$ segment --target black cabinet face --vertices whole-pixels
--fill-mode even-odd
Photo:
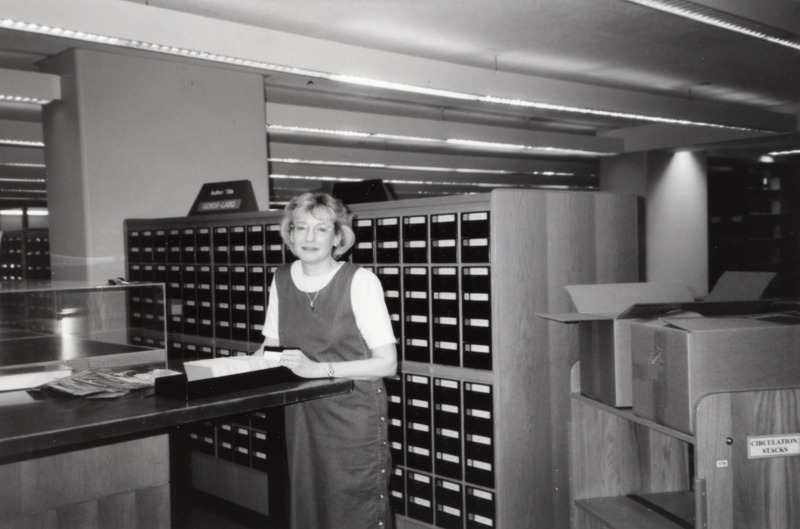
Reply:
[[[488,212],[473,212],[471,213],[462,213],[461,218],[461,262],[466,263],[490,262],[490,225]]]
[[[493,389],[491,385],[464,382],[464,474],[465,480],[471,483],[487,487],[493,487],[495,480],[494,453],[494,438]]]
[[[409,470],[407,473],[406,485],[407,501],[407,515],[415,519],[428,523],[433,523],[434,516],[433,501],[433,481],[430,475],[424,474]]]
[[[433,441],[430,423],[420,422],[415,421],[413,416],[406,421],[406,465],[411,468],[427,472],[433,471]]]
[[[280,234],[280,224],[268,224],[264,226],[265,231],[264,235],[265,241],[265,258],[266,264],[270,264],[274,265],[281,264],[285,262],[283,241]]]
[[[152,247],[153,255],[153,261],[157,263],[163,263],[167,262],[167,239],[166,230],[155,230],[153,233]]]
[[[181,262],[187,264],[191,264],[196,262],[196,251],[195,228],[184,228],[181,233]]]
[[[473,487],[467,486],[465,492],[466,529],[484,529],[487,527],[495,527],[496,508],[495,501],[495,497],[492,492]]]
[[[435,483],[435,526],[447,529],[462,529],[464,526],[464,498],[461,484],[452,481],[436,478]]]
[[[181,263],[181,254],[182,250],[181,245],[181,229],[171,229],[167,231],[167,259],[169,263]]]
[[[441,240],[454,239],[458,237],[458,225],[456,215],[451,213],[452,214],[439,214],[431,215],[430,226],[430,238],[433,240]]]
[[[440,215],[431,215],[430,226],[430,259],[432,263],[454,263],[458,262],[458,227],[457,216],[454,214],[444,214]]]
[[[403,217],[403,242],[402,246],[403,250],[403,263],[428,263],[428,221],[427,216],[421,215],[419,216]]]
[[[229,229],[229,258],[231,263],[236,263],[241,264],[246,263],[247,247],[247,232],[245,226],[231,226]]]
[[[213,257],[215,263],[230,263],[230,236],[228,227],[216,227],[213,231]]]
[[[376,250],[376,261],[379,263],[400,263],[400,225],[399,218],[395,217],[389,218],[380,218],[376,220],[375,236]]]
[[[260,224],[247,226],[246,240],[247,252],[247,262],[255,264],[263,264],[265,259],[265,248],[264,227]]]
[[[355,243],[352,252],[352,262],[359,264],[370,264],[375,262],[375,221],[372,219],[356,219],[352,226],[355,237]]]
[[[197,263],[212,263],[212,233],[210,228],[206,227],[200,227],[195,229],[195,237],[194,241],[195,247],[195,251],[194,258]],[[188,263],[184,259],[184,264]]]
[[[390,477],[389,484],[390,504],[393,512],[397,514],[404,515],[406,514],[405,476],[403,468],[394,468]]]
[[[494,454],[492,437],[483,435],[466,433],[464,442],[465,476],[465,480],[474,484],[493,488],[495,479]]]

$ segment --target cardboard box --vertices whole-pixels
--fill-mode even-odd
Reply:
[[[588,285],[574,285],[566,287],[578,312],[566,314],[540,314],[544,318],[568,324],[580,324],[580,390],[586,396],[615,407],[632,407],[632,368],[630,324],[637,319],[651,319],[662,315],[679,311],[695,311],[705,315],[744,314],[759,307],[739,305],[733,306],[724,303],[759,299],[776,274],[769,272],[748,272],[726,271],[706,299],[710,306],[698,305],[692,292],[684,284],[676,282],[655,282]]]
[[[773,272],[743,271],[726,271],[720,277],[709,294],[705,297],[704,301],[711,302],[744,301],[760,299],[777,274]]]
[[[631,331],[633,358],[633,412],[637,415],[689,434],[694,432],[694,411],[700,399],[708,393],[799,387],[800,380],[800,304],[763,303],[756,308],[753,303],[727,304],[731,310],[755,309],[754,315],[674,317],[632,322]],[[703,304],[705,308],[719,304]]]
[[[541,314],[544,318],[568,324],[579,324],[581,333],[580,366],[580,380],[581,392],[587,396],[615,407],[632,407],[632,372],[630,326],[634,318],[649,317],[679,308],[680,304],[693,302],[693,295],[684,284],[672,282],[649,282],[645,283],[624,283],[589,285],[575,285],[566,287],[578,312],[565,314]],[[646,312],[632,311],[633,307],[646,303],[650,304]],[[658,301],[666,305],[652,305]]]

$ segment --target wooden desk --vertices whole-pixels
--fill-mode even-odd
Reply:
[[[254,411],[352,391],[353,381],[303,380],[186,402],[154,396],[152,390],[135,392],[118,399],[106,400],[52,397],[36,398],[23,391],[0,393],[0,526],[32,526],[58,529],[88,527],[161,528],[178,527],[182,518],[180,499],[185,497],[187,449],[180,439],[186,435],[166,435],[194,422]]]

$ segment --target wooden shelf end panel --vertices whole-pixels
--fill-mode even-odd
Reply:
[[[793,389],[712,394],[702,398],[697,408],[696,425],[697,450],[696,465],[697,477],[706,481],[708,529],[747,529],[757,527],[768,527],[772,529],[787,529],[800,527],[800,504],[797,500],[797,492],[800,488],[800,457],[797,453],[800,434],[800,388]]]

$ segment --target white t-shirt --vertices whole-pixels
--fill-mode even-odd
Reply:
[[[390,318],[385,305],[383,288],[377,276],[367,269],[359,268],[354,275],[351,287],[351,301],[357,326],[370,349],[396,342]],[[290,268],[292,280],[297,288],[304,292],[312,293],[320,290],[330,282],[343,263],[339,262],[337,267],[328,274],[320,276],[308,276],[303,273],[301,261],[294,261]],[[270,289],[266,318],[262,332],[264,336],[275,340],[279,340],[278,303],[278,290],[273,279]]]

